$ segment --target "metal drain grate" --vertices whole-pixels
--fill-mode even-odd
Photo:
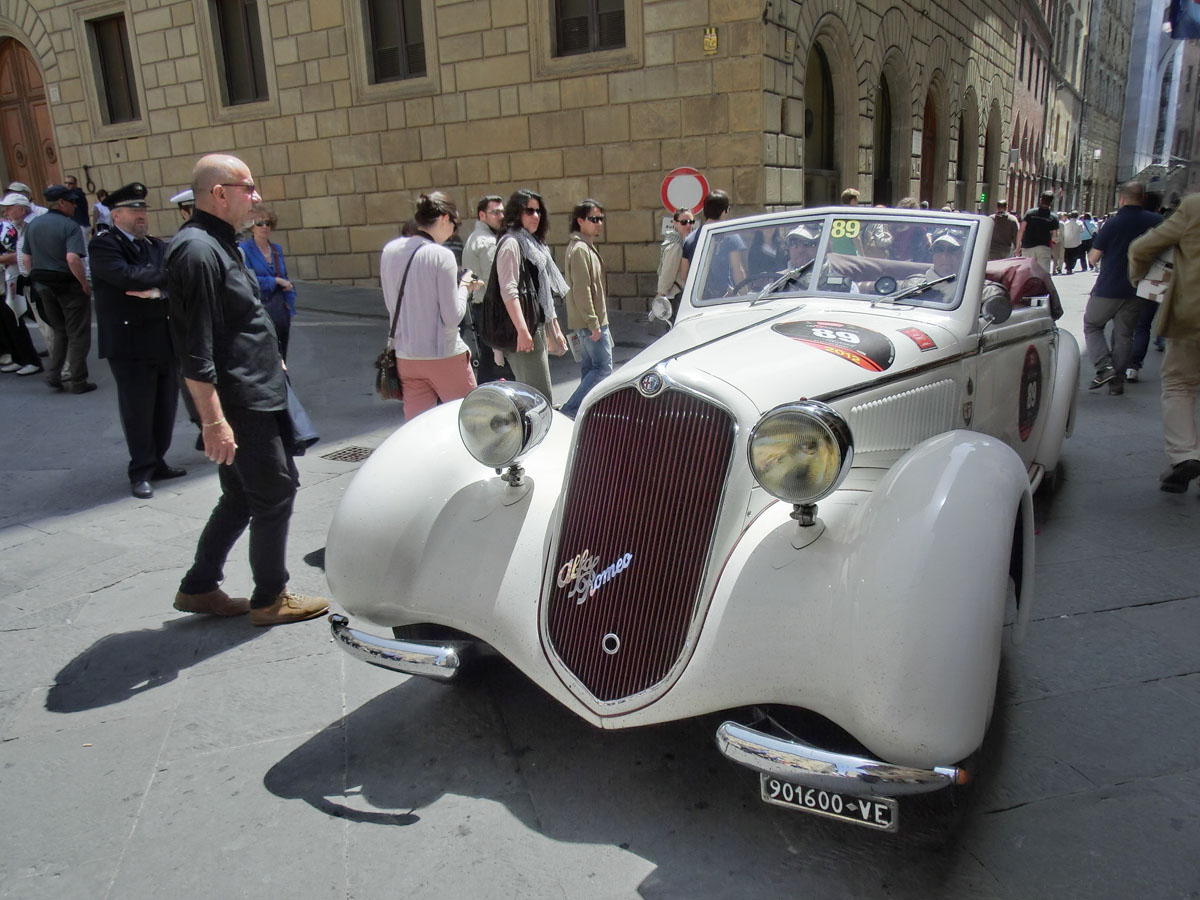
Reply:
[[[373,448],[362,447],[358,446],[349,446],[330,453],[323,454],[321,458],[329,460],[349,462],[360,462],[366,459],[373,453]]]

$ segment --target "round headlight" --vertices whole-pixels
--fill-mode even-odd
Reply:
[[[749,465],[756,480],[771,495],[794,504],[812,504],[836,489],[850,468],[853,452],[851,432],[845,420],[831,408],[816,401],[799,401],[778,407],[764,415],[751,431],[748,446]]]
[[[491,468],[500,469],[517,463],[540,443],[549,429],[553,414],[550,405],[542,394],[534,388],[516,382],[496,382],[486,384],[472,391],[461,403],[458,418],[460,435],[468,452],[481,463]]]

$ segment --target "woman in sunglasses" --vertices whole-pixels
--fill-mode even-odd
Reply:
[[[261,301],[273,322],[278,340],[281,357],[286,361],[291,319],[295,314],[295,293],[293,284],[289,279],[280,245],[270,242],[271,234],[277,223],[277,216],[267,206],[259,206],[252,209],[251,237],[241,242],[239,247],[248,267],[252,269],[258,280]]]
[[[391,240],[383,249],[380,265],[381,284],[389,315],[402,390],[406,422],[441,402],[463,398],[476,387],[469,350],[459,334],[459,324],[466,313],[468,292],[482,286],[468,269],[459,271],[453,252],[445,245],[460,223],[456,205],[444,192],[436,191],[419,196],[413,220],[414,233]]]
[[[541,195],[529,189],[519,189],[510,196],[504,210],[504,233],[499,240],[494,264],[501,298],[516,331],[516,348],[502,348],[517,381],[535,387],[552,403],[552,390],[547,351],[559,356],[566,352],[567,345],[556,316],[555,303],[566,297],[568,287],[545,240],[549,225],[549,212]]]
[[[671,304],[671,322],[675,321],[676,306],[675,299],[683,289],[683,283],[688,274],[683,265],[683,239],[689,235],[696,226],[696,214],[689,209],[679,208],[671,218],[671,230],[663,241],[658,253],[658,285],[654,299],[662,298]]]

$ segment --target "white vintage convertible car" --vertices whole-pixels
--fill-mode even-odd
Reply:
[[[897,830],[900,797],[964,784],[991,717],[1006,620],[1018,639],[1030,614],[1034,582],[1033,491],[1054,473],[1072,423],[1079,364],[1078,343],[1055,325],[1057,298],[1046,274],[1027,260],[986,261],[992,222],[974,215],[845,207],[782,212],[712,224],[703,230],[672,329],[592,390],[574,422],[520,383],[490,383],[399,428],[365,463],[347,489],[328,535],[326,566],[331,592],[349,615],[393,632],[374,636],[341,614],[331,617],[333,636],[352,656],[401,672],[450,680],[484,646],[499,653],[565,706],[599,728],[626,728],[721,712],[715,742],[724,756],[758,773],[762,800],[884,830]]]

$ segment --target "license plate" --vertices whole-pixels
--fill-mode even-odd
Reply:
[[[898,827],[898,802],[890,798],[868,798],[790,783],[765,774],[760,774],[761,799],[766,802],[884,831],[895,832]]]

